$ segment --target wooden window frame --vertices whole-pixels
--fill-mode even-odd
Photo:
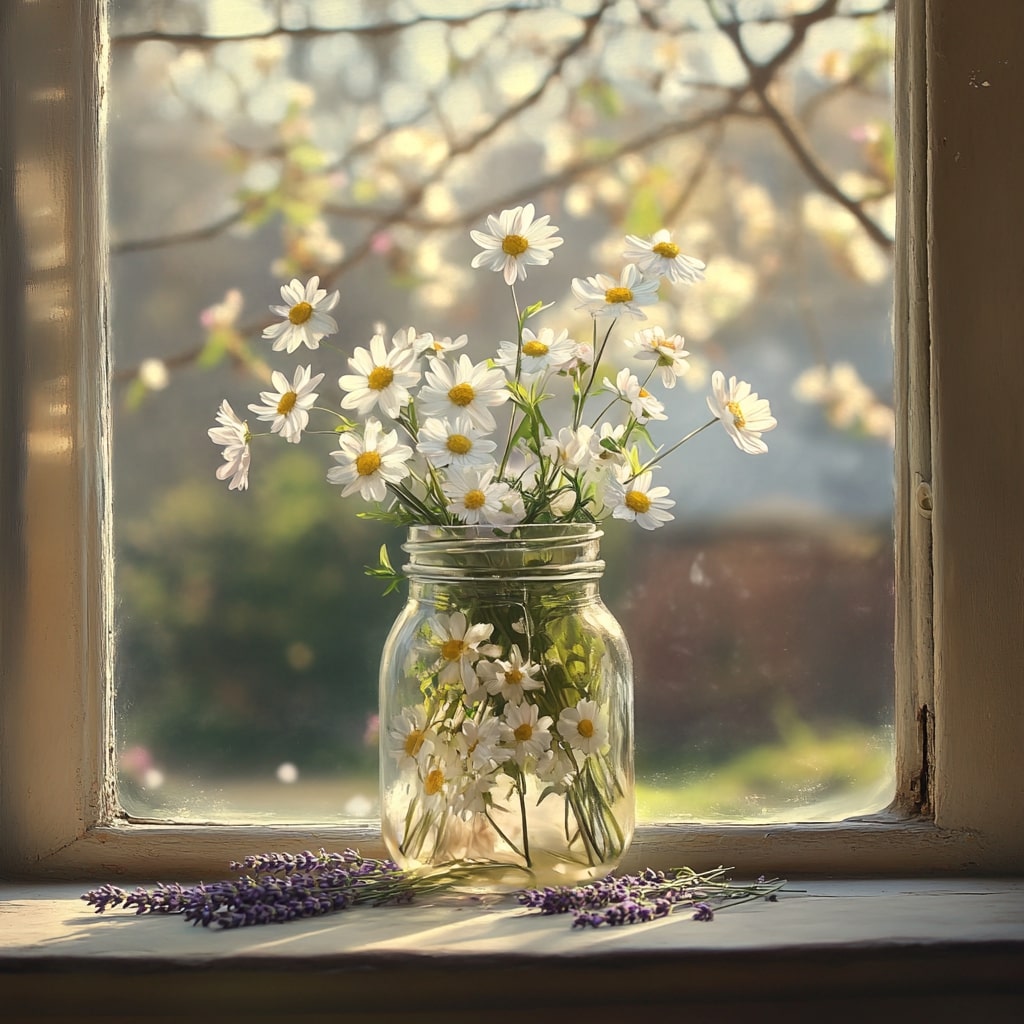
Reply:
[[[1024,866],[1024,689],[1021,685],[1024,592],[1019,521],[1024,475],[1010,472],[1024,447],[1014,385],[1024,382],[1024,300],[1019,243],[1024,218],[1024,153],[1015,100],[1024,93],[1024,62],[1014,50],[1024,36],[1024,6],[1017,0],[989,0],[981,7],[952,0],[897,0],[898,211],[895,318],[897,399],[896,522],[896,799],[886,812],[837,823],[773,825],[646,825],[639,829],[627,864],[699,866],[728,860],[738,872],[852,875],[1019,872]],[[105,29],[104,0],[6,0],[0,11],[0,670],[0,864],[9,874],[75,878],[105,875],[196,877],[223,870],[227,861],[257,850],[356,845],[368,853],[384,852],[376,827],[173,825],[128,821],[116,803],[111,689],[114,604],[111,570],[109,363],[103,148]]]

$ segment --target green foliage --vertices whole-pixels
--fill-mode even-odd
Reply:
[[[366,575],[375,578],[388,580],[388,584],[382,594],[388,594],[396,590],[403,580],[403,575],[394,569],[391,563],[386,544],[382,544],[380,548],[378,566],[365,566]]]
[[[220,491],[203,478],[164,491],[147,516],[119,522],[117,587],[129,614],[122,619],[119,705],[130,718],[132,742],[149,746],[158,764],[227,775],[253,769],[268,770],[289,759],[308,772],[373,770],[377,749],[362,742],[367,721],[377,706],[377,665],[383,640],[397,607],[380,599],[377,585],[359,572],[367,547],[381,541],[382,527],[358,521],[323,481],[323,468],[315,455],[292,451],[277,460],[262,459],[260,487],[244,495]]]
[[[887,802],[892,774],[891,749],[880,738],[878,731],[862,725],[849,724],[819,733],[789,714],[777,741],[760,744],[733,758],[711,765],[703,763],[689,772],[669,775],[641,771],[637,791],[638,811],[647,820],[763,819],[765,813],[777,817],[786,807],[819,807],[823,821],[836,815],[829,810],[831,798],[838,797],[836,807],[839,815],[847,814],[860,793],[867,806],[876,801],[879,808]]]

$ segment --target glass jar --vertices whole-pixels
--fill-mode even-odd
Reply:
[[[631,840],[634,817],[632,661],[622,630],[602,601],[597,587],[605,565],[599,558],[600,529],[591,523],[507,527],[413,526],[407,536],[409,600],[390,631],[382,656],[380,683],[382,830],[391,855],[403,868],[459,866],[476,885],[494,889],[569,884],[603,876],[615,868]]]

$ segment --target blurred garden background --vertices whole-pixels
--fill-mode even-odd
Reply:
[[[356,516],[363,503],[325,484],[332,438],[305,435],[301,446],[254,442],[249,491],[230,491],[213,477],[221,456],[206,434],[222,397],[242,415],[271,374],[310,362],[326,373],[319,402],[337,408],[347,355],[383,325],[386,336],[410,325],[438,336],[468,334],[471,357],[482,360],[516,329],[501,277],[472,268],[471,230],[502,209],[532,201],[567,240],[548,267],[532,269],[519,299],[557,303],[540,322],[589,339],[590,317],[573,310],[570,279],[620,271],[624,236],[670,228],[683,251],[707,262],[705,282],[664,293],[647,323],[623,325],[616,338],[653,324],[684,335],[693,365],[672,395],[671,421],[654,439],[665,444],[708,419],[704,400],[712,368],[749,380],[780,420],[765,456],[745,457],[719,431],[707,431],[667,460],[657,482],[671,487],[676,521],[653,533],[611,521],[601,548],[608,564],[603,596],[626,630],[635,659],[640,818],[650,820],[829,820],[883,808],[893,792],[891,737],[893,663],[891,248],[894,222],[892,10],[887,0],[209,0],[111,0],[108,166],[115,416],[113,444],[118,615],[117,704],[122,803],[133,816],[190,821],[332,821],[376,815],[377,661],[402,599],[362,573],[384,542],[401,565],[400,534]],[[275,354],[260,337],[283,283],[315,274],[339,293],[337,350]]]

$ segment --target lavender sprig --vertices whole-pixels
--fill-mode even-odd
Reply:
[[[720,867],[700,874],[687,867],[666,872],[648,869],[637,875],[606,876],[601,881],[584,885],[525,890],[516,895],[519,903],[544,915],[573,913],[573,928],[613,926],[648,922],[668,915],[679,908],[691,909],[694,921],[712,921],[717,909],[756,899],[775,901],[777,891],[786,884],[784,880],[759,878],[756,883],[744,885],[728,882],[725,877],[730,868]]]
[[[137,915],[153,913],[182,914],[190,923],[229,928],[315,917],[358,904],[402,903],[452,885],[458,873],[419,875],[403,871],[393,861],[365,858],[352,849],[333,854],[322,850],[295,854],[270,853],[250,856],[230,865],[232,869],[247,872],[235,880],[188,886],[160,883],[152,889],[136,888],[130,892],[109,884],[87,892],[81,898],[99,913],[118,907],[133,909]]]

